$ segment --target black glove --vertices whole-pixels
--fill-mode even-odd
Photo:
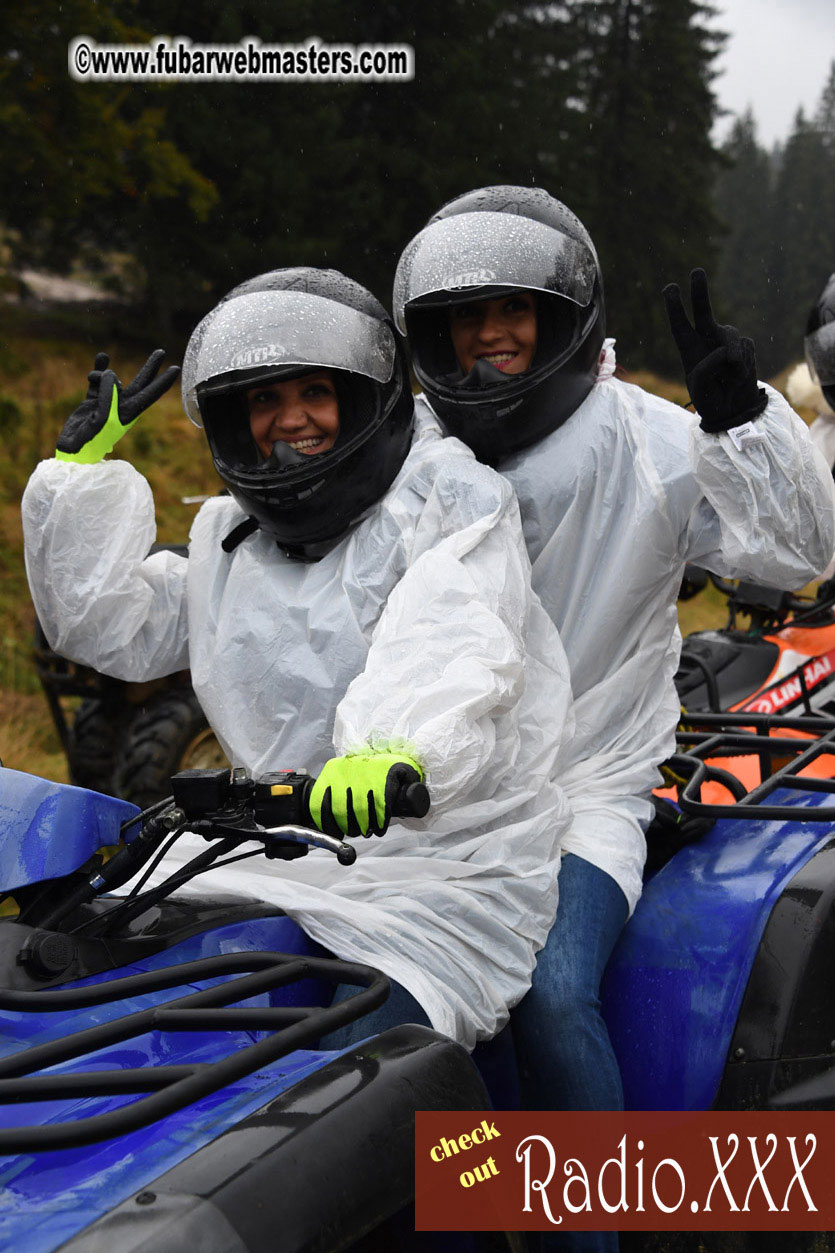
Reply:
[[[163,349],[157,349],[150,356],[133,381],[123,388],[115,373],[109,369],[109,356],[105,353],[97,354],[93,369],[88,376],[89,388],[84,400],[65,422],[57,443],[56,458],[86,464],[95,464],[104,458],[141,414],[155,402],[172,385],[179,374],[179,367],[171,366],[156,378],[164,353]]]
[[[750,338],[743,337],[734,326],[717,324],[711,307],[706,274],[703,269],[694,269],[690,275],[693,318],[692,326],[684,309],[678,284],[669,284],[663,291],[670,327],[680,353],[690,397],[700,418],[702,429],[710,433],[718,433],[743,424],[759,416],[767,406],[768,398],[764,389],[758,386],[754,345]]]

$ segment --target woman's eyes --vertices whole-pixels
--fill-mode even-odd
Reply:
[[[532,311],[533,307],[533,302],[521,296],[515,296],[506,298],[500,306],[499,313],[506,316],[514,316]],[[457,321],[479,321],[483,319],[486,312],[475,305],[454,306],[452,310],[452,318]]]
[[[510,296],[503,302],[502,309],[506,314],[516,314],[533,312],[534,304],[533,300],[522,295]]]
[[[302,398],[314,400],[335,397],[335,391],[324,383],[314,383],[305,387],[301,393]],[[282,399],[279,393],[272,390],[266,390],[252,395],[249,401],[250,405],[269,406],[280,404]]]

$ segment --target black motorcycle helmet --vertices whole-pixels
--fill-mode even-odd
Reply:
[[[196,328],[187,346],[182,373],[183,402],[190,418],[205,430],[216,471],[252,522],[243,535],[259,527],[271,535],[288,554],[303,560],[317,560],[333,547],[384,494],[400,470],[410,446],[413,423],[413,401],[405,355],[383,306],[364,288],[335,270],[295,267],[265,273],[234,288]],[[246,392],[256,386],[324,369],[331,371],[339,406],[339,432],[331,450],[308,457],[279,443],[265,460],[251,433]]]
[[[493,186],[467,193],[444,206],[409,244],[400,258],[394,282],[394,315],[399,330],[408,336],[417,378],[448,431],[467,443],[481,460],[496,465],[516,451],[533,444],[564,423],[584,400],[596,379],[605,330],[603,283],[597,255],[589,235],[577,217],[563,204],[541,188]],[[524,374],[508,375],[482,360],[465,376],[454,354],[448,323],[451,306],[506,295],[519,289],[535,293],[537,310],[537,347],[531,366]]]
[[[835,272],[829,278],[808,317],[804,342],[805,354],[811,376],[820,386],[824,396],[831,409],[835,410]]]

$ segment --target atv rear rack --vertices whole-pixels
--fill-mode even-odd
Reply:
[[[673,770],[687,778],[679,790],[678,801],[682,811],[690,815],[709,818],[741,817],[740,810],[753,812],[757,819],[774,819],[835,824],[835,803],[820,805],[809,795],[824,793],[835,796],[835,725],[830,717],[771,715],[748,713],[685,714],[675,737],[680,750],[668,761]],[[758,757],[761,783],[749,790],[736,774],[716,764],[718,759]],[[734,804],[708,803],[701,798],[704,784],[719,783],[734,797]],[[831,777],[821,777],[800,773],[824,756],[832,756]],[[781,789],[806,794],[805,800],[789,799],[770,804],[764,803]]]
[[[0,1129],[0,1153],[23,1153],[79,1147],[148,1126],[298,1049],[314,1047],[320,1037],[361,1017],[384,1001],[390,984],[386,976],[373,968],[336,959],[254,951],[213,957],[79,988],[36,991],[0,990],[0,1009],[42,1014],[90,1008],[132,996],[152,994],[199,980],[233,976],[222,983],[19,1052],[0,1060],[0,1104],[150,1094],[121,1108],[63,1122]],[[151,1032],[267,1032],[271,1034],[215,1062],[128,1069],[83,1070],[45,1075],[36,1072],[74,1060]],[[234,1004],[304,978],[361,986],[363,990],[330,1007],[229,1007]]]

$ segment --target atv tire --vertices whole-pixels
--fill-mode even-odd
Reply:
[[[79,706],[70,729],[67,750],[70,780],[74,785],[107,794],[114,794],[114,773],[118,751],[133,710],[122,702],[87,697]]]
[[[182,769],[227,766],[226,761],[193,691],[188,687],[164,690],[149,698],[135,716],[127,731],[117,762],[114,777],[116,794],[144,808],[170,795],[170,777]]]

